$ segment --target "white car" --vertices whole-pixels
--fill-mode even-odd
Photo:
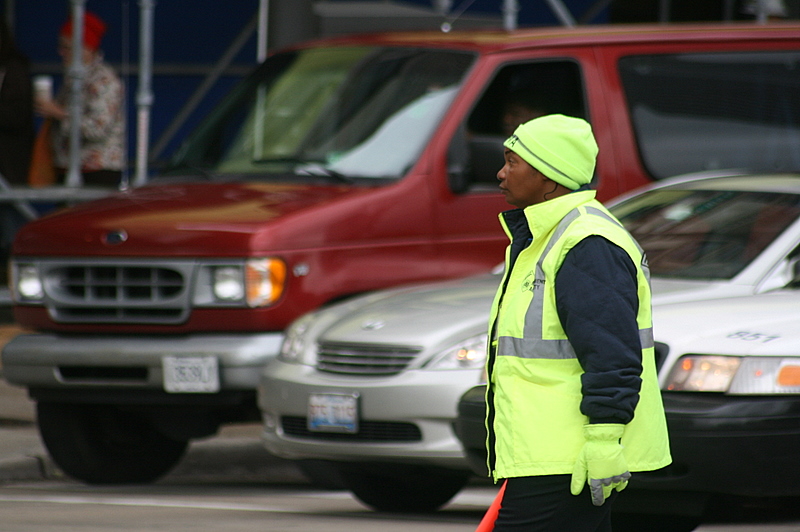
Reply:
[[[314,479],[342,483],[367,505],[384,511],[413,511],[438,509],[469,481],[470,467],[454,428],[460,396],[482,380],[488,313],[500,276],[489,274],[473,278],[377,292],[308,314],[288,328],[280,355],[263,369],[258,394],[264,422],[264,443],[272,453],[298,461]],[[649,186],[618,200],[610,207],[646,250],[651,270],[655,306],[745,296],[770,292],[797,282],[797,250],[800,239],[800,176],[790,175],[687,176]],[[719,316],[705,314],[703,303],[684,309],[698,324],[718,322]],[[663,384],[670,371],[669,357],[660,375]],[[660,323],[657,316],[654,327],[658,334]]]
[[[679,522],[662,514],[663,527],[658,529],[653,522],[633,530],[693,530],[704,514],[716,511],[731,512],[737,498],[755,503],[754,498],[794,500],[799,496],[800,448],[800,275],[800,271],[788,288],[755,295],[655,305],[653,314],[656,349],[661,361],[660,381],[669,430],[673,463],[664,469],[645,473],[635,473],[628,489],[623,493],[614,509],[636,513],[678,514],[683,517]],[[458,404],[457,430],[472,468],[479,475],[486,475],[485,385],[477,385],[465,392]]]

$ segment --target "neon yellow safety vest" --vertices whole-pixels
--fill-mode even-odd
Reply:
[[[582,369],[561,325],[556,308],[554,279],[568,251],[586,237],[596,235],[604,237],[627,252],[637,268],[639,306],[637,319],[642,345],[642,381],[639,400],[632,420],[626,427],[621,441],[630,471],[646,471],[664,467],[671,462],[664,412],[657,380],[652,329],[649,273],[643,251],[620,223],[596,200],[594,191],[579,191],[528,207],[523,211],[534,240],[517,257],[513,267],[509,267],[510,245],[506,252],[506,271],[493,305],[490,320],[490,345],[487,363],[487,438],[489,470],[494,479],[571,473],[584,442],[582,427],[590,421],[580,410]],[[501,214],[501,224],[511,239],[511,232]]]

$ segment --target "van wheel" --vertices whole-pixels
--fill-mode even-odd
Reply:
[[[369,465],[348,465],[341,467],[342,479],[347,488],[362,502],[373,509],[384,512],[401,513],[424,513],[436,511],[450,501],[468,483],[471,473],[435,467],[425,467],[391,464]]]
[[[69,476],[90,484],[150,483],[162,476],[178,463],[187,448],[188,442],[170,439],[158,432],[146,418],[111,406],[97,405],[82,405],[39,402],[37,406],[38,426],[44,444],[55,463]]]

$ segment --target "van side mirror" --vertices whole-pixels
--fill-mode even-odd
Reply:
[[[469,168],[470,160],[466,129],[462,124],[456,132],[448,148],[447,157],[447,165],[448,181],[450,189],[456,194],[460,194],[468,190],[470,178],[469,173]]]
[[[492,135],[468,135],[465,129],[461,127],[453,138],[448,150],[448,179],[451,190],[455,193],[464,193],[476,184],[485,187],[497,187],[497,173],[502,167],[504,163],[504,137]]]

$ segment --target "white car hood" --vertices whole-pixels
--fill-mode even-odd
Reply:
[[[670,349],[664,369],[669,369],[677,358],[686,353],[752,356],[800,356],[800,290],[780,290],[759,295],[661,305],[653,305],[654,340],[668,344]]]
[[[732,297],[752,294],[754,289],[751,284],[737,284],[731,281],[677,280],[679,279],[657,278],[651,278],[652,301],[653,305],[676,303],[682,302]]]

